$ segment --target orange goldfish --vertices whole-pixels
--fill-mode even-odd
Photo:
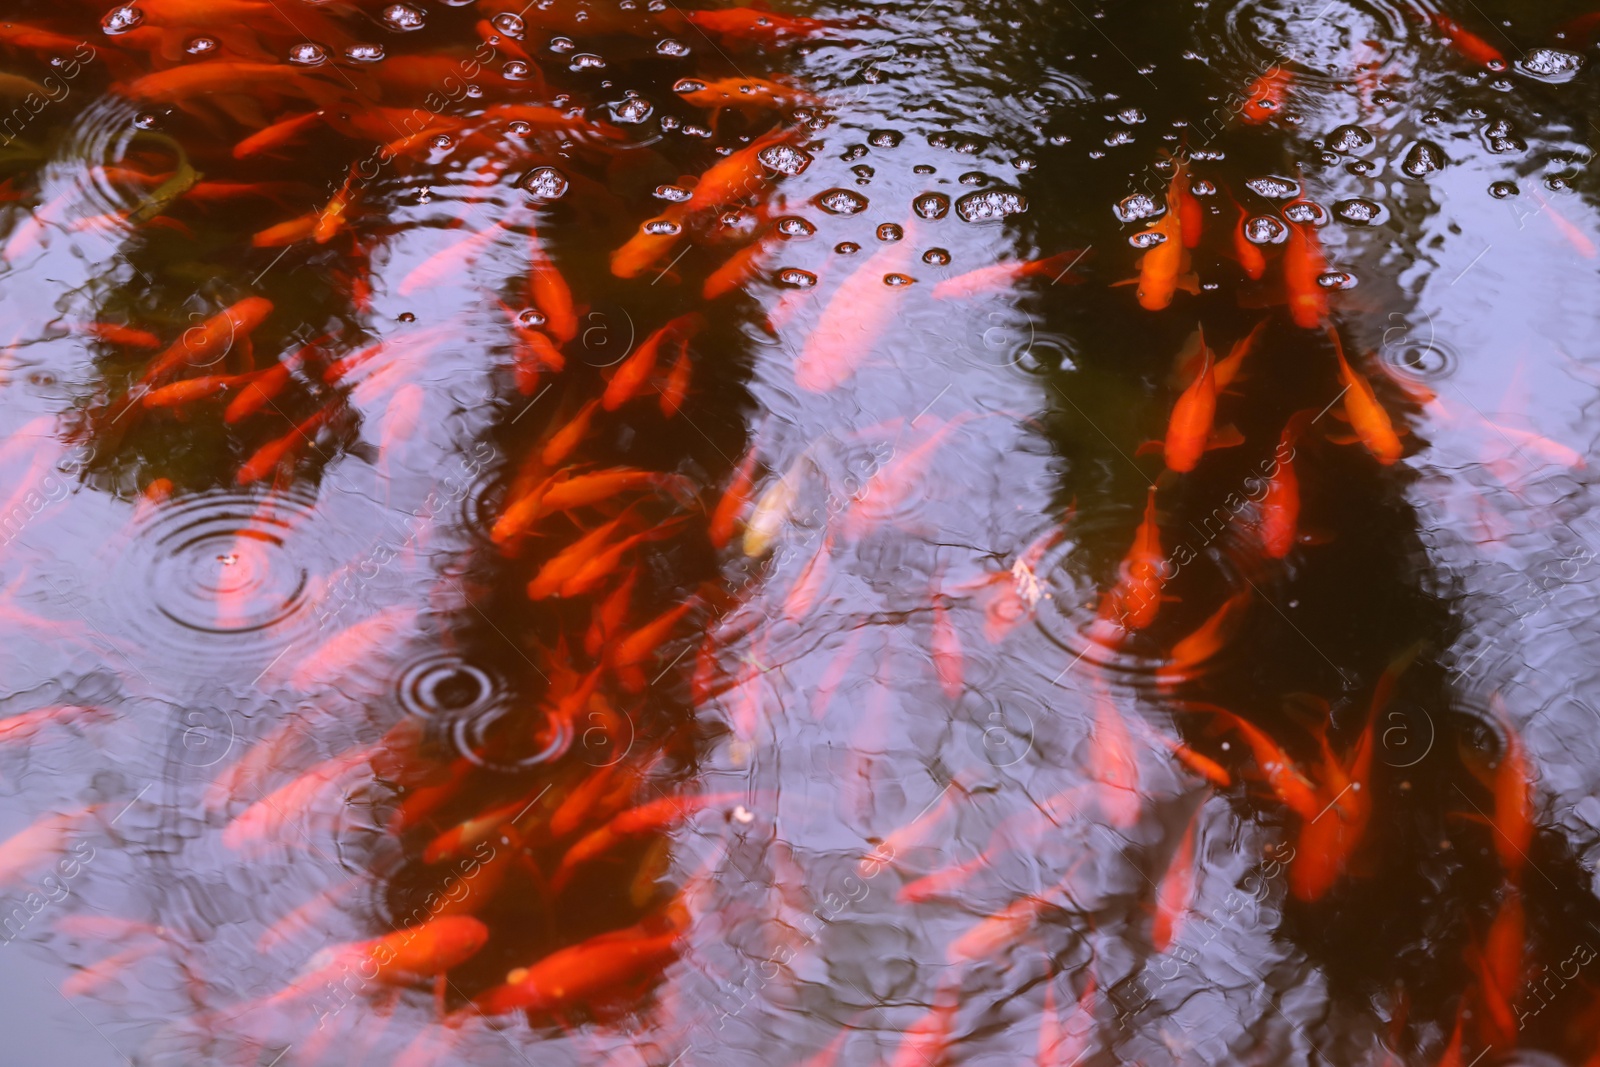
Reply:
[[[719,550],[724,549],[731,540],[740,519],[749,506],[754,483],[754,470],[759,458],[756,445],[752,443],[734,472],[729,484],[713,510],[709,525],[709,536],[712,546]]]
[[[627,839],[664,830],[699,810],[746,799],[743,793],[728,792],[687,796],[667,796],[621,812],[604,825],[578,840],[565,854],[550,878],[551,893],[559,892],[580,867],[606,853]]]
[[[57,705],[37,709],[8,716],[0,720],[0,744],[18,744],[29,743],[46,727],[52,725],[68,725],[83,722],[107,721],[113,714],[107,709],[93,706]]]
[[[339,407],[337,402],[311,415],[282,436],[261,446],[239,469],[236,475],[236,484],[243,486],[252,484],[271,474],[298,449],[312,443],[311,435],[323,426]]]
[[[1249,279],[1258,281],[1264,276],[1267,266],[1265,256],[1260,246],[1249,240],[1246,234],[1246,225],[1249,218],[1248,212],[1235,201],[1235,206],[1238,211],[1238,218],[1233,235],[1233,244],[1234,256]]]
[[[612,664],[617,667],[635,666],[651,655],[670,634],[674,626],[697,605],[692,599],[669,609],[612,646],[610,657]]]
[[[1064,251],[1038,260],[1001,263],[979,268],[938,282],[931,290],[932,297],[941,300],[964,299],[1004,290],[1023,278],[1049,276],[1052,284],[1064,281],[1073,284],[1083,281],[1083,276],[1071,273],[1071,268],[1088,255],[1089,249]]]
[[[529,967],[516,969],[508,973],[506,982],[479,995],[472,1004],[475,1011],[493,1015],[521,1010],[551,1012],[559,1010],[663,968],[677,956],[680,934],[674,929],[651,933],[642,925],[598,935],[576,945],[560,949]]]
[[[1282,432],[1274,460],[1274,471],[1268,482],[1259,507],[1259,534],[1266,557],[1276,559],[1285,559],[1296,543],[1300,505],[1299,484],[1293,461],[1295,444],[1310,422],[1313,413],[1306,409],[1292,416]]]
[[[800,621],[808,615],[819,597],[827,579],[832,548],[832,532],[828,531],[823,538],[817,550],[800,571],[784,601],[784,616],[792,621]],[[959,658],[959,644],[954,650]]]
[[[1252,591],[1247,589],[1235,594],[1227,600],[1195,630],[1174,645],[1165,662],[1157,673],[1158,681],[1168,685],[1193,679],[1204,664],[1223,650],[1241,626],[1250,602]]]
[[[1330,327],[1329,336],[1333,343],[1337,360],[1339,380],[1344,384],[1344,408],[1357,437],[1382,465],[1391,465],[1401,458],[1403,447],[1387,412],[1379,402],[1368,380],[1352,369],[1346,359],[1338,333]]]
[[[91,336],[108,343],[131,347],[153,350],[163,347],[160,339],[150,332],[119,324],[96,322],[87,325],[83,330]]]
[[[1170,305],[1176,291],[1180,289],[1193,294],[1199,294],[1199,280],[1190,270],[1190,256],[1183,243],[1181,216],[1177,210],[1169,210],[1164,216],[1150,225],[1145,232],[1147,239],[1155,242],[1141,257],[1138,277],[1114,285],[1138,285],[1137,295],[1140,306],[1151,311],[1163,310]]]
[[[635,351],[618,366],[602,396],[602,405],[606,411],[614,411],[638,393],[654,373],[662,346],[670,340],[686,342],[704,325],[704,317],[695,312],[677,317],[648,335]]]
[[[273,304],[264,298],[249,296],[187,331],[152,362],[139,382],[150,389],[164,383],[187,364],[191,366],[209,366],[226,356],[236,343],[249,336],[273,311]]]
[[[1284,278],[1291,318],[1300,327],[1312,330],[1321,326],[1328,312],[1327,295],[1317,280],[1327,268],[1316,234],[1309,223],[1288,222],[1288,237],[1283,259]]]
[[[280,120],[239,141],[235,146],[232,153],[235,159],[242,160],[283,147],[309,129],[321,122],[324,114],[321,109]]]
[[[64,813],[55,812],[44,815],[24,829],[0,843],[0,886],[9,887],[36,876],[39,871],[53,861],[59,862],[61,873],[69,878],[75,875],[80,865],[93,859],[96,851],[88,841],[82,839],[73,845],[73,838],[88,831],[99,810],[99,805],[92,805]],[[69,850],[78,857],[78,861],[62,858]]]
[[[1037,1067],[1075,1067],[1084,1056],[1094,1032],[1096,983],[1092,972],[1077,1003],[1075,1014],[1077,1025],[1069,1028],[1062,1025],[1057,1013],[1053,981],[1047,985],[1039,1032]]]
[[[357,623],[330,637],[322,637],[316,649],[299,662],[289,677],[290,685],[305,692],[337,677],[395,640],[409,629],[417,618],[416,606],[396,605]]]
[[[947,697],[953,700],[959,698],[965,688],[962,650],[959,636],[949,616],[949,610],[943,594],[936,592],[932,599],[933,622],[930,652],[941,687]]]
[[[774,110],[799,103],[817,103],[819,98],[807,92],[761,78],[734,77],[711,81],[694,78],[682,78],[672,88],[684,101],[696,107],[715,108],[734,108],[738,110]]]
[[[1193,470],[1206,450],[1212,434],[1216,408],[1217,393],[1212,354],[1201,336],[1202,363],[1199,373],[1174,404],[1164,445],[1164,458],[1168,469],[1181,472]]]
[[[1192,710],[1209,712],[1225,719],[1242,735],[1273,792],[1295,814],[1308,821],[1314,819],[1324,807],[1316,787],[1309,781],[1283,749],[1266,733],[1233,712],[1211,704],[1190,704]]]
[[[294,819],[307,816],[312,806],[328,791],[358,772],[377,751],[377,746],[366,746],[328,759],[248,807],[231,821],[222,834],[223,845],[234,850],[258,847],[270,841],[281,840]]]
[[[1153,484],[1149,489],[1143,518],[1128,552],[1120,566],[1118,584],[1108,595],[1108,606],[1120,615],[1118,622],[1129,631],[1147,628],[1155,620],[1161,599],[1161,591],[1166,578],[1163,572],[1165,562],[1156,515],[1156,488]]]
[[[660,390],[659,407],[663,418],[671,419],[677,414],[688,395],[693,367],[689,347],[685,342],[681,347],[678,357],[670,369]]]
[[[932,1005],[926,1013],[902,1032],[902,1040],[893,1058],[884,1067],[924,1067],[945,1062],[952,1042],[955,1016],[960,1004],[956,982],[945,981],[935,991]]]
[[[937,429],[929,433],[915,449],[889,460],[879,467],[857,494],[857,498],[842,522],[842,530],[848,538],[858,539],[867,535],[902,511],[908,502],[916,497],[939,449],[946,444],[949,435],[976,416],[964,413],[946,421]]]

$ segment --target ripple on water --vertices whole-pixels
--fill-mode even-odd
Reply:
[[[1307,109],[1326,93],[1345,89],[1353,68],[1378,73],[1392,63],[1403,61],[1418,29],[1406,17],[1405,6],[1393,0],[1331,0],[1311,6],[1292,0],[1222,0],[1206,7],[1202,24],[1196,28],[1204,46],[1207,36],[1215,44],[1198,50],[1213,58],[1209,64],[1242,92],[1253,80],[1277,66],[1293,72],[1296,83],[1289,96],[1290,108]]]
[[[1046,637],[1077,659],[1120,676],[1123,682],[1141,689],[1191,682],[1221,668],[1228,660],[1228,648],[1246,646],[1238,635],[1214,657],[1175,673],[1167,662],[1171,648],[1207,621],[1207,616],[1235,594],[1251,588],[1246,578],[1269,597],[1274,595],[1259,567],[1261,549],[1253,531],[1256,513],[1248,498],[1252,491],[1259,500],[1264,482],[1247,478],[1231,491],[1220,489],[1215,500],[1185,501],[1182,514],[1201,513],[1194,523],[1181,522],[1176,496],[1158,498],[1158,514],[1166,580],[1162,593],[1183,598],[1181,603],[1163,603],[1153,623],[1141,631],[1130,631],[1099,613],[1104,595],[1117,585],[1121,561],[1143,517],[1144,499],[1091,511],[1079,511],[1063,539],[1039,560],[1035,573],[1052,595],[1037,604],[1036,624]],[[1246,604],[1235,620],[1241,628],[1248,626],[1256,604]]]
[[[133,529],[116,574],[128,576],[115,596],[116,610],[131,617],[126,633],[147,633],[152,620],[162,628],[161,648],[177,650],[190,660],[222,667],[236,667],[238,652],[249,649],[252,665],[262,651],[284,647],[312,625],[309,571],[297,533],[312,517],[310,499],[292,494],[270,496],[221,491],[179,498],[153,512]]]

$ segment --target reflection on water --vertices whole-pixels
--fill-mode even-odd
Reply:
[[[20,0],[0,26],[4,440],[0,444],[0,620],[5,636],[0,866],[16,1046],[85,1063],[750,1063],[1589,1063],[1596,1029],[1594,854],[1600,828],[1586,610],[1597,572],[1587,483],[1595,233],[1586,127],[1597,20],[1580,9],[1237,1],[1130,9],[940,3],[780,11],[621,4],[141,2],[76,12]]]

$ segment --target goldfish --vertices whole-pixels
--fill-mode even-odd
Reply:
[[[588,557],[580,561],[574,572],[560,585],[560,595],[568,599],[589,593],[616,569],[625,555],[644,542],[662,539],[673,535],[686,517],[679,516],[626,537],[605,548],[591,552]]]
[[[602,407],[607,411],[614,411],[635,396],[653,374],[663,345],[670,340],[685,343],[704,325],[704,317],[698,313],[690,313],[675,318],[651,333],[616,369],[602,396]]]
[[[963,659],[960,638],[949,616],[949,609],[942,594],[936,592],[932,599],[933,622],[930,652],[941,687],[946,696],[953,700],[958,699],[965,689]]]
[[[642,923],[638,926],[599,935],[555,952],[532,965],[509,972],[505,983],[481,994],[472,1002],[475,1010],[491,1016],[519,1010],[553,1012],[661,969],[677,957],[680,935],[675,928],[652,932]]]
[[[320,109],[279,120],[236,143],[232,152],[234,159],[242,160],[282,148],[310,129],[322,122],[324,112]]]
[[[693,368],[689,347],[686,342],[680,348],[679,354],[669,371],[660,389],[659,406],[663,418],[671,419],[678,413],[688,395]]]
[[[304,215],[276,224],[254,234],[252,238],[252,246],[259,248],[281,247],[294,244],[311,238],[317,230],[319,217],[315,212]]]
[[[1503,890],[1502,901],[1488,930],[1474,967],[1479,976],[1478,998],[1485,1008],[1480,1024],[1482,1038],[1486,1044],[1514,1044],[1522,1027],[1514,1006],[1526,980],[1526,918],[1520,889],[1514,883]]]
[[[148,349],[158,349],[163,347],[160,339],[150,332],[124,325],[109,323],[96,322],[88,324],[85,328],[85,332],[96,339],[121,346]]]
[[[1344,385],[1344,408],[1356,436],[1373,456],[1383,465],[1391,465],[1401,458],[1403,447],[1387,412],[1379,402],[1368,380],[1352,369],[1346,359],[1338,333],[1331,327],[1328,332],[1334,348],[1338,366],[1339,379]]]
[[[43,815],[27,827],[0,842],[0,886],[9,887],[35,877],[39,871],[54,862],[58,865],[61,874],[69,878],[76,874],[80,866],[94,859],[95,849],[86,839],[74,842],[74,838],[86,833],[98,816],[99,805],[91,805],[66,812],[54,812]],[[78,860],[63,858],[70,851]]]
[[[802,453],[790,468],[766,489],[757,500],[745,527],[742,544],[746,557],[757,558],[766,555],[778,535],[792,516],[799,496],[803,466],[812,462],[808,453]]]
[[[571,289],[540,243],[536,232],[530,232],[530,259],[528,292],[530,301],[545,317],[545,330],[557,341],[564,344],[573,340],[578,335],[578,319]]]
[[[1156,907],[1151,936],[1153,946],[1158,953],[1165,952],[1177,938],[1183,921],[1193,903],[1196,887],[1197,866],[1196,861],[1196,837],[1203,810],[1203,805],[1191,819],[1157,889]]]
[[[1155,221],[1144,231],[1150,243],[1140,259],[1139,276],[1113,285],[1137,285],[1137,296],[1140,306],[1151,311],[1163,310],[1170,305],[1174,295],[1180,289],[1195,295],[1200,292],[1198,279],[1190,270],[1190,256],[1183,243],[1181,216],[1177,210],[1169,210],[1163,217]]]
[[[672,88],[684,101],[696,107],[715,108],[733,108],[739,110],[773,110],[799,103],[817,103],[819,98],[812,94],[765,79],[740,77],[708,81],[692,77],[680,79]]]
[[[1321,326],[1328,313],[1328,302],[1326,294],[1318,280],[1327,268],[1315,233],[1310,224],[1289,221],[1287,242],[1283,258],[1283,271],[1291,317],[1297,326],[1307,329],[1314,329]]]
[[[952,433],[976,416],[969,414],[962,414],[946,421],[909,452],[886,459],[861,488],[853,505],[843,519],[842,528],[847,537],[857,539],[867,535],[900,512],[917,493],[939,449],[943,447]]]
[[[1095,694],[1095,717],[1090,739],[1090,773],[1100,783],[1097,792],[1101,812],[1118,828],[1131,827],[1137,821],[1140,808],[1138,764],[1122,714],[1106,687],[1097,679],[1092,684]]]
[[[1213,366],[1213,356],[1201,337],[1202,364],[1199,373],[1174,404],[1164,445],[1164,458],[1168,469],[1185,473],[1194,469],[1211,440],[1217,400],[1217,388]]]
[[[409,985],[420,979],[442,975],[471,959],[489,942],[489,927],[472,916],[446,916],[435,917],[417,926],[406,928],[375,938],[333,946],[318,953],[307,972],[295,982],[260,1002],[262,1006],[277,1005],[323,992],[324,987],[353,973],[362,981],[388,985]]]
[[[1052,285],[1062,282],[1073,285],[1084,280],[1082,276],[1071,272],[1072,267],[1089,255],[1089,249],[1065,251],[1036,260],[1006,262],[983,267],[937,282],[930,293],[937,300],[969,299],[974,297],[1004,290],[1023,278],[1050,277]]]
[[[1595,244],[1587,235],[1553,207],[1542,194],[1534,189],[1533,194],[1540,204],[1540,213],[1546,215],[1561,236],[1585,259],[1595,259],[1600,253]]]
[[[713,300],[727,293],[738,289],[755,276],[761,264],[780,244],[781,238],[766,238],[755,241],[736,252],[706,278],[701,293],[704,300]]]
[[[1482,65],[1505,64],[1504,55],[1495,47],[1477,35],[1466,29],[1456,20],[1441,13],[1430,13],[1430,21],[1449,41],[1460,54],[1474,63]]]
[[[1501,757],[1492,772],[1481,770],[1475,760],[1467,760],[1467,767],[1489,787],[1493,800],[1489,822],[1494,835],[1494,846],[1507,878],[1514,886],[1520,883],[1521,875],[1528,861],[1527,853],[1532,841],[1534,832],[1531,770],[1525,750],[1512,724],[1499,693],[1491,695],[1491,706],[1503,736]]]
[[[592,657],[596,657],[605,643],[621,632],[628,615],[633,593],[638,577],[638,567],[629,569],[623,580],[594,608],[593,620],[585,639],[585,652]]]
[[[1238,216],[1233,235],[1233,245],[1234,257],[1250,280],[1258,281],[1264,276],[1267,264],[1265,256],[1259,245],[1249,240],[1246,227],[1250,216],[1246,210],[1235,201]]]
[[[753,442],[747,449],[739,464],[735,468],[729,483],[712,512],[709,523],[708,536],[713,547],[719,550],[725,548],[732,538],[739,520],[749,505],[754,482],[754,470],[759,458],[756,446]]]
[[[439,285],[442,281],[459,276],[460,272],[469,268],[505,231],[500,222],[495,222],[449,245],[425,259],[402,278],[396,289],[400,296],[408,296],[419,289]]]
[[[974,963],[990,958],[1014,945],[1037,921],[1040,915],[1055,905],[1056,897],[1067,897],[1080,860],[1074,863],[1062,880],[1037,895],[1023,896],[981,920],[958,937],[946,949],[946,961],[951,964]]]
[[[79,968],[59,985],[59,992],[68,998],[94,994],[113,981],[139,961],[162,948],[159,942],[136,945],[114,954],[86,967]]]
[[[1118,622],[1129,631],[1147,628],[1155,620],[1161,599],[1161,591],[1166,579],[1162,572],[1165,562],[1156,515],[1156,488],[1153,484],[1149,489],[1143,517],[1127,554],[1119,567],[1119,582],[1108,595],[1108,604],[1118,615]]]
[[[87,722],[104,722],[112,717],[111,711],[101,706],[56,705],[36,709],[0,718],[0,745],[29,744],[45,728],[52,725],[70,725]]]
[[[1257,727],[1230,711],[1211,704],[1190,704],[1190,709],[1215,714],[1227,721],[1243,736],[1268,784],[1280,801],[1294,813],[1306,821],[1314,820],[1323,808],[1317,789],[1298,768],[1292,758],[1269,736]]]
[[[604,825],[581,838],[569,848],[550,878],[551,892],[559,892],[579,868],[609,851],[626,839],[664,830],[697,811],[723,804],[734,803],[744,799],[744,794],[730,792],[689,796],[667,796],[621,812]]]
[[[1340,878],[1346,864],[1363,840],[1372,813],[1371,770],[1374,754],[1374,731],[1378,720],[1393,691],[1397,679],[1415,654],[1414,648],[1396,659],[1386,670],[1375,687],[1367,722],[1346,763],[1342,763],[1328,750],[1325,735],[1318,734],[1324,753],[1322,793],[1326,800],[1326,806],[1301,827],[1288,879],[1291,895],[1303,901],[1317,900]]]
[[[238,342],[247,337],[271,315],[274,309],[272,302],[262,297],[249,296],[187,331],[151,362],[139,383],[147,388],[154,388],[163,384],[186,365],[199,367],[212,365],[227,355]]]
[[[1062,1025],[1057,1012],[1053,981],[1047,985],[1039,1030],[1037,1067],[1075,1067],[1084,1056],[1094,1032],[1096,983],[1092,971],[1076,1004],[1075,1019],[1077,1025],[1069,1028]]]
[[[408,605],[396,605],[354,624],[334,635],[321,638],[316,649],[299,662],[289,677],[290,683],[297,689],[305,691],[339,676],[405,632],[417,619],[417,607]]]
[[[832,531],[825,534],[816,551],[801,569],[784,600],[783,613],[785,618],[798,622],[808,616],[815,605],[827,580],[832,549]],[[953,651],[959,658],[959,644],[957,643]]]
[[[230,849],[239,850],[258,847],[270,841],[281,839],[294,820],[306,816],[313,805],[335,786],[347,780],[367,763],[376,750],[375,745],[355,749],[323,761],[292,781],[253,803],[233,819],[222,832],[222,843]]]
[[[252,377],[234,397],[225,409],[223,417],[226,424],[235,424],[256,413],[269,404],[289,385],[293,374],[302,367],[306,358],[315,349],[308,344],[275,365]]]
[[[1193,679],[1205,663],[1217,655],[1233,637],[1241,625],[1248,608],[1253,590],[1245,589],[1229,598],[1195,630],[1174,645],[1157,674],[1158,681],[1168,685]]]
[[[1290,72],[1274,64],[1272,68],[1259,76],[1244,92],[1245,101],[1240,110],[1241,117],[1247,124],[1258,125],[1271,121],[1281,114],[1285,106],[1288,94],[1294,80]]]
[[[1274,457],[1274,466],[1259,506],[1258,531],[1266,557],[1276,559],[1285,559],[1296,543],[1300,505],[1299,483],[1294,464],[1294,446],[1314,416],[1308,408],[1292,416],[1282,432],[1279,445]]]
[[[908,229],[904,240],[892,242],[872,255],[841,283],[828,301],[794,365],[795,384],[810,392],[828,392],[847,382],[866,359],[880,336],[890,326],[909,286],[889,282],[891,276],[898,277],[911,262],[915,244]]]
[[[694,601],[686,601],[667,610],[614,645],[610,653],[610,662],[617,667],[635,666],[654,652],[670,633],[673,627],[696,605]]]
[[[932,1004],[924,1015],[902,1031],[902,1040],[894,1056],[886,1063],[884,1067],[924,1067],[945,1062],[952,1041],[955,1018],[960,1002],[955,982],[946,980],[935,990]]]
[[[252,379],[252,375],[213,375],[179,381],[152,390],[142,395],[141,402],[146,408],[180,407],[197,400],[208,398],[245,384]]]
[[[1182,239],[1185,249],[1192,250],[1200,245],[1203,232],[1204,210],[1200,201],[1196,196],[1188,176],[1187,166],[1182,159],[1175,158],[1173,176],[1169,186],[1169,199],[1174,201],[1170,206],[1179,216]]]
[[[302,446],[314,444],[310,435],[322,427],[339,408],[337,402],[316,412],[293,427],[288,433],[261,446],[237,471],[235,480],[238,485],[250,485],[272,474]]]

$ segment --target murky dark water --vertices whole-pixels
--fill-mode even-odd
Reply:
[[[1600,819],[1591,407],[1600,385],[1592,68],[1600,21],[1575,4],[1428,6],[1342,0],[1081,6],[959,3],[694,12],[664,0],[579,4],[143,0],[114,10],[13,0],[0,15],[0,393],[1,917],[8,1062],[95,1064],[1352,1064],[1597,1063]]]

